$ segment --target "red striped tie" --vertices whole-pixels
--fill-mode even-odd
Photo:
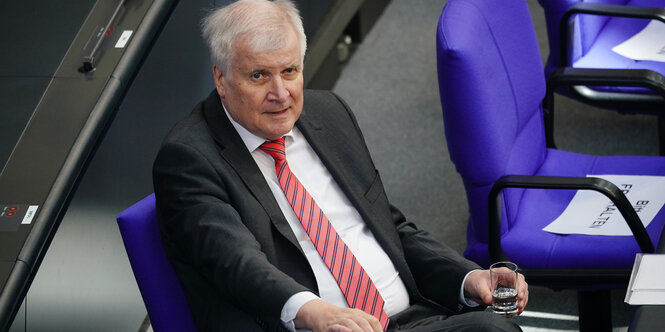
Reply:
[[[353,255],[314,200],[291,171],[285,158],[285,152],[284,137],[277,140],[266,142],[259,147],[274,158],[276,171],[280,185],[291,206],[318,252],[336,280],[350,307],[360,309],[376,317],[380,322],[384,330],[387,328],[389,320],[383,309],[384,301],[370,278]]]

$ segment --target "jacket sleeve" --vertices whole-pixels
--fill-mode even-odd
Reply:
[[[475,263],[463,257],[456,251],[436,239],[426,231],[418,229],[412,222],[400,221],[397,225],[406,260],[413,275],[419,291],[425,297],[455,312],[461,311],[462,307],[459,300],[462,283],[466,274],[472,270],[482,268]],[[403,220],[401,213],[391,206],[395,220]]]

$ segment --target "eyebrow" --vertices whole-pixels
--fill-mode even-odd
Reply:
[[[269,72],[270,70],[266,67],[253,67],[255,68],[251,68],[246,72],[249,74],[259,72]],[[302,66],[299,62],[296,62],[285,66],[278,70],[280,71],[280,72],[288,68],[295,68],[299,70],[303,67]]]

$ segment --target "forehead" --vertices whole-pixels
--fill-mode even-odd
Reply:
[[[294,52],[290,52],[287,50],[280,50],[276,51],[268,52],[248,53],[248,55],[238,54],[238,60],[236,63],[235,67],[241,70],[245,70],[270,69],[281,70],[287,67],[298,66],[300,65],[300,55],[298,49]]]
[[[251,69],[248,67],[267,68],[276,68],[280,69],[291,66],[299,66],[302,60],[300,46],[297,36],[293,33],[287,33],[287,38],[285,38],[282,46],[272,49],[263,49],[254,45],[243,38],[237,40],[234,44],[234,56],[233,67],[241,69]]]

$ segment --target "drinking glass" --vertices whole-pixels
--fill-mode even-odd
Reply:
[[[517,313],[517,302],[518,304],[517,295],[517,265],[511,262],[498,262],[490,265],[490,271],[491,289],[493,298],[492,303],[492,308],[495,313],[506,315]]]

